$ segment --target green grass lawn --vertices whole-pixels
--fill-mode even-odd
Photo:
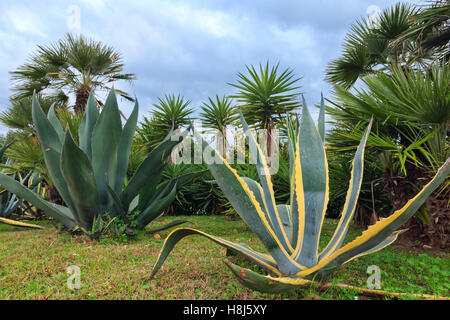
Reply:
[[[333,288],[324,292],[314,288],[304,289],[291,293],[273,295],[255,292],[242,287],[223,263],[225,249],[202,237],[189,237],[178,244],[154,279],[149,281],[149,276],[164,240],[170,231],[161,232],[159,238],[143,233],[128,242],[105,239],[98,242],[91,242],[84,236],[72,236],[66,233],[60,233],[48,222],[42,220],[39,224],[45,226],[45,230],[28,230],[0,224],[0,299],[354,299],[356,292]],[[407,252],[394,245],[376,253],[351,261],[334,274],[333,281],[362,287],[366,287],[368,265],[378,265],[381,270],[381,289],[386,291],[450,296],[450,256],[449,252],[436,255]],[[237,242],[244,242],[256,249],[263,250],[261,243],[246,225],[240,220],[228,221],[222,216],[185,217],[193,223],[185,225]],[[70,290],[67,285],[68,274],[65,269],[73,264],[81,269],[81,290]],[[322,247],[333,232],[338,220],[325,220]],[[164,217],[149,225],[152,229],[180,217]],[[347,241],[354,239],[362,231],[352,227],[347,237]],[[249,267],[248,262],[239,260],[240,265]]]

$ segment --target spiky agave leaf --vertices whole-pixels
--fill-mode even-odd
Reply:
[[[60,206],[49,202],[43,199],[37,194],[18,182],[14,179],[0,172],[0,184],[6,189],[15,194],[20,198],[24,199],[30,203],[37,208],[45,212],[46,214],[60,222],[69,228],[74,228],[77,224],[76,220],[74,216],[71,211],[66,207]]]
[[[189,128],[177,136],[172,136],[173,129],[161,144],[152,150],[136,171],[135,175],[129,181],[125,188],[123,188],[127,170],[132,141],[134,136],[138,118],[138,103],[136,102],[133,110],[123,127],[114,90],[112,88],[100,113],[92,91],[89,97],[86,109],[77,132],[73,130],[65,132],[52,106],[46,116],[34,95],[32,109],[33,121],[40,141],[49,175],[67,207],[50,204],[42,199],[36,194],[19,186],[4,175],[0,175],[0,182],[5,188],[21,197],[71,229],[77,227],[83,230],[91,230],[97,223],[102,221],[99,217],[107,212],[113,219],[120,217],[129,223],[128,214],[135,215],[136,204],[130,212],[130,206],[139,193],[143,195],[136,221],[140,230],[150,222],[161,215],[163,211],[174,199],[179,187],[202,173],[193,173],[173,179],[166,184],[157,188],[159,182],[158,175],[172,151],[187,135]],[[78,133],[78,146],[73,139],[71,133]]]
[[[230,242],[194,229],[182,228],[173,231],[166,240],[159,257],[153,269],[152,276],[157,272],[177,242],[190,235],[201,235],[241,255],[269,272],[270,276],[264,276],[236,266],[227,261],[227,265],[244,285],[258,291],[279,292],[290,290],[310,284],[314,281],[326,278],[341,265],[361,256],[380,250],[395,241],[400,232],[396,230],[414,214],[432,192],[443,182],[450,172],[450,158],[431,181],[412,199],[401,209],[395,212],[389,217],[378,222],[353,241],[341,248],[346,233],[355,210],[361,185],[364,160],[364,148],[371,129],[371,122],[367,129],[355,155],[349,188],[341,219],[327,247],[319,255],[318,248],[320,232],[327,204],[328,183],[327,164],[323,144],[324,121],[323,104],[318,128],[314,125],[305,102],[299,131],[288,128],[291,133],[290,143],[295,145],[290,153],[294,159],[291,166],[291,206],[276,206],[272,196],[273,191],[270,181],[262,174],[268,170],[265,157],[258,146],[258,162],[261,184],[251,179],[239,177],[234,169],[221,157],[221,163],[208,164],[209,169],[224,193],[242,218],[257,235],[266,247],[269,255],[259,253],[244,245]],[[256,144],[255,137],[248,135],[249,144]],[[203,146],[210,147],[201,138]],[[244,128],[248,127],[242,116]]]

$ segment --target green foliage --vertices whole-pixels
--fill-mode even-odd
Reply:
[[[363,127],[373,115],[375,129],[368,140],[368,147],[379,152],[390,152],[394,154],[395,162],[399,163],[401,171],[405,172],[405,162],[409,162],[418,167],[424,167],[434,173],[446,160],[450,155],[447,134],[450,111],[448,107],[450,103],[450,72],[447,66],[435,67],[426,73],[419,71],[406,71],[396,68],[392,69],[391,75],[380,74],[364,78],[365,89],[357,89],[353,93],[337,86],[334,93],[333,107],[327,108],[328,113],[337,121],[337,125],[328,137],[328,141],[332,147],[342,151],[354,149],[357,142],[363,134]]]
[[[405,41],[415,41],[415,49],[412,53],[412,57],[416,60],[433,57],[435,61],[438,60],[444,63],[448,63],[450,56],[450,49],[448,43],[450,36],[450,27],[447,25],[450,18],[450,4],[448,0],[437,0],[435,1],[429,1],[429,5],[423,6],[420,12],[411,17],[412,26],[395,40],[393,44],[396,46],[402,46]]]
[[[189,107],[190,101],[179,95],[178,96],[172,95],[165,95],[164,99],[158,98],[158,104],[154,104],[155,109],[151,113],[151,118],[144,117],[140,127],[137,130],[146,144],[152,149],[156,147],[168,135],[171,130],[179,129],[191,123],[190,115],[194,111]]]
[[[217,94],[214,101],[211,97],[208,98],[208,102],[203,102],[203,106],[201,108],[202,112],[200,115],[203,124],[209,128],[218,129],[223,136],[226,131],[227,126],[231,125],[238,119],[237,111],[236,107],[232,105],[232,99],[225,97],[220,98]]]
[[[327,68],[326,75],[326,80],[334,84],[337,84],[345,88],[350,88],[359,79],[371,74],[383,72],[385,68],[392,63],[407,61],[409,57],[409,42],[402,47],[390,45],[394,40],[412,27],[410,19],[418,10],[409,4],[400,3],[382,11],[377,22],[370,22],[364,18],[357,21],[352,25],[344,40],[342,56],[332,61]]]
[[[373,154],[368,153],[365,157],[364,166],[365,170],[356,211],[362,206],[364,212],[372,212],[374,209],[377,216],[386,216],[392,211],[392,207],[386,193],[382,179],[383,175],[383,171],[379,163]],[[352,155],[348,152],[333,152],[328,150],[327,155],[329,163],[330,179],[330,196],[327,213],[327,217],[332,218],[339,218],[340,213],[345,203],[345,198],[349,183],[348,178],[351,174],[352,164]]]
[[[231,98],[235,98],[242,112],[250,124],[262,129],[273,129],[276,124],[281,122],[283,117],[286,113],[299,107],[299,103],[297,102],[298,92],[295,91],[301,87],[295,85],[301,78],[295,78],[292,70],[287,69],[280,73],[278,70],[278,64],[269,68],[269,61],[264,68],[260,63],[258,71],[254,66],[245,66],[250,76],[247,76],[242,73],[238,73],[238,79],[237,84],[229,84],[239,90],[238,93],[231,95]]]

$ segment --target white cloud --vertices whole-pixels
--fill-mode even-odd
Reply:
[[[80,7],[81,29],[76,31],[112,46],[122,53],[125,65],[125,72],[136,73],[138,80],[131,85],[126,83],[116,84],[117,88],[125,90],[138,97],[141,107],[141,116],[159,96],[169,93],[180,93],[193,101],[195,107],[203,100],[216,94],[230,94],[233,89],[225,83],[236,81],[236,73],[245,71],[245,65],[263,63],[269,60],[273,63],[280,62],[280,68],[292,68],[298,76],[304,76],[300,82],[310,105],[319,102],[321,90],[326,96],[330,86],[323,81],[325,65],[339,54],[342,35],[354,20],[365,14],[368,6],[372,4],[382,7],[392,4],[395,0],[351,0],[279,1],[257,0],[240,1],[218,0],[124,1],[90,0],[39,1],[23,0],[19,2],[0,2],[0,39],[0,108],[7,104],[9,93],[9,72],[24,62],[27,56],[32,54],[38,44],[47,44],[56,41],[69,31],[67,24],[68,15],[67,8],[72,5]],[[131,104],[123,103],[125,113],[131,112]]]

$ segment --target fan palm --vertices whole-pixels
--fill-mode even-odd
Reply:
[[[90,92],[95,89],[97,91],[110,89],[110,84],[118,80],[135,80],[134,74],[123,73],[124,66],[121,55],[113,48],[102,43],[85,37],[81,35],[77,36],[67,34],[65,38],[47,46],[39,45],[37,50],[26,63],[19,66],[15,71],[11,72],[11,78],[15,83],[12,89],[15,93],[13,97],[14,99],[32,96],[33,92],[44,92],[48,95],[57,96],[62,103],[67,103],[69,94],[75,94],[75,111],[80,112],[84,111]],[[129,100],[134,100],[125,92],[116,90],[121,96]]]
[[[328,108],[328,112],[337,122],[336,127],[332,129],[327,139],[330,148],[344,153],[355,148],[371,116],[374,115],[374,129],[367,143],[369,150],[377,156],[380,167],[384,172],[383,179],[385,188],[394,209],[398,209],[406,203],[410,194],[416,192],[418,187],[431,177],[450,155],[450,146],[448,136],[450,116],[450,78],[449,66],[438,66],[434,65],[428,72],[417,70],[406,71],[398,67],[389,68],[389,73],[366,76],[362,81],[366,89],[354,89],[354,93],[336,85],[333,106]],[[448,197],[449,192],[448,187],[446,192],[436,192],[430,201],[440,201]],[[428,223],[428,213],[424,213],[421,220]],[[423,226],[417,220],[416,225]],[[431,219],[436,222],[440,219]],[[438,235],[440,231],[433,233]]]
[[[412,43],[405,41],[402,47],[398,46],[391,46],[391,43],[398,37],[411,28],[411,23],[410,18],[417,13],[417,9],[411,5],[399,3],[392,7],[386,9],[381,12],[377,26],[373,26],[368,20],[363,18],[356,21],[351,27],[344,40],[342,56],[334,60],[328,65],[326,73],[326,80],[332,83],[348,88],[352,86],[358,79],[373,73],[383,71],[389,64],[401,61],[408,61],[407,56],[411,49]]]
[[[18,99],[11,99],[10,101],[11,105],[4,111],[0,112],[0,122],[9,128],[28,133],[33,133],[34,131],[32,119],[31,107],[32,103],[32,96]],[[47,113],[50,108],[52,104],[56,102],[56,98],[41,95],[37,95],[37,98],[43,109]]]
[[[448,62],[450,57],[450,49],[448,45],[450,38],[450,26],[448,22],[450,18],[450,1],[446,0],[440,0],[436,1],[429,1],[430,5],[417,14],[412,17],[412,27],[398,37],[398,39],[392,44],[397,45],[401,45],[408,40],[413,40],[416,44],[416,51],[413,53],[416,59],[432,54],[437,56],[441,61]]]

